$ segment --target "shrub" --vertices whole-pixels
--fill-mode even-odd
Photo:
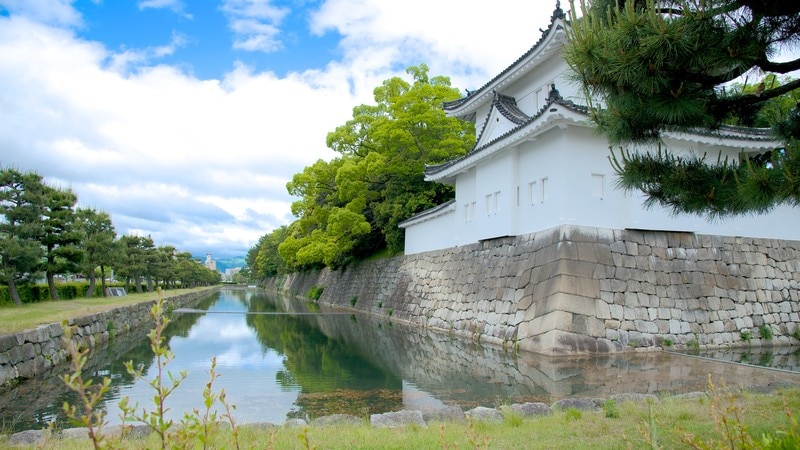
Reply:
[[[760,337],[765,340],[771,340],[773,336],[773,332],[771,327],[766,324],[764,324],[760,326],[759,331]]]
[[[613,399],[609,399],[604,402],[603,407],[605,417],[610,418],[620,418],[620,413],[616,401],[612,400]]]
[[[358,300],[358,298],[357,296],[353,296],[350,300],[350,302],[351,306],[355,306]]]
[[[309,290],[307,294],[307,297],[315,301],[319,300],[324,290],[324,287],[320,286],[314,286],[309,289]]]
[[[752,332],[748,329],[744,329],[740,331],[740,336],[742,340],[746,342],[750,342],[752,338]]]

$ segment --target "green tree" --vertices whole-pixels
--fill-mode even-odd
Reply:
[[[667,1],[641,0],[629,1],[599,0],[581,4],[582,17],[578,17],[573,3],[566,59],[585,89],[587,98],[601,101],[591,105],[592,118],[612,144],[658,140],[664,130],[690,130],[697,127],[715,128],[726,122],[757,126],[765,120],[786,140],[786,146],[759,160],[743,162],[707,160],[703,158],[675,156],[666,151],[655,153],[631,153],[623,151],[621,156],[612,155],[612,162],[619,175],[619,186],[629,190],[637,189],[647,194],[649,205],[660,204],[677,212],[707,214],[711,217],[767,211],[779,203],[795,205],[799,202],[800,150],[794,139],[800,137],[800,108],[790,103],[800,87],[800,80],[783,79],[779,84],[767,77],[750,81],[754,72],[783,74],[800,69],[800,58],[778,63],[773,57],[781,50],[795,48],[800,40],[800,3],[779,1],[720,0]],[[745,80],[740,88],[729,89],[729,84],[738,79]],[[777,102],[791,107],[774,107]]]
[[[38,276],[44,254],[41,239],[44,232],[43,216],[44,212],[44,184],[41,176],[31,172],[24,173],[12,168],[5,168],[0,171],[0,212],[2,216],[0,223],[0,275],[7,286],[12,299],[16,305],[21,305],[22,301],[16,288],[17,284]]]
[[[55,275],[75,273],[83,255],[79,245],[81,238],[80,230],[76,227],[75,205],[78,197],[69,189],[58,189],[44,185],[44,192],[43,231],[42,240],[45,250],[45,268],[46,278],[51,300],[59,300],[58,292],[55,285]]]
[[[283,274],[288,272],[286,265],[278,250],[279,245],[285,240],[288,232],[288,226],[282,226],[261,237],[256,245],[249,250],[246,261],[248,266],[242,269],[242,275],[255,278],[253,279],[262,280],[267,277]],[[250,269],[246,273],[245,269]]]
[[[474,144],[474,128],[467,122],[447,117],[441,107],[442,102],[460,98],[459,91],[451,86],[448,78],[440,76],[430,77],[426,65],[407,68],[412,82],[394,76],[373,91],[376,104],[355,106],[352,119],[327,135],[327,145],[342,156],[328,162],[319,160],[294,177],[287,187],[290,193],[300,199],[292,204],[292,212],[299,218],[289,226],[286,237],[278,247],[281,258],[292,270],[322,266],[341,267],[353,259],[364,257],[385,247],[395,254],[403,249],[403,235],[396,225],[410,216],[453,198],[453,187],[424,181],[424,165],[439,163],[464,154]]]
[[[106,297],[106,267],[112,267],[115,260],[116,247],[115,243],[116,232],[110,217],[108,213],[89,208],[78,208],[76,212],[78,227],[81,231],[82,237],[80,245],[84,256],[81,266],[83,272],[89,280],[89,285],[86,296],[90,298],[94,294],[96,279],[96,269],[100,269],[101,289],[101,296]]]
[[[152,256],[151,252],[154,248],[154,243],[150,236],[145,237],[134,235],[126,235],[119,238],[120,257],[116,262],[116,271],[118,275],[126,279],[128,285],[133,283],[137,293],[143,292],[142,287],[143,280],[151,275],[151,270]]]

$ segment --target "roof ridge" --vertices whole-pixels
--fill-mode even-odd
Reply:
[[[560,19],[566,21],[566,15],[560,5],[560,0],[557,0],[555,9],[552,14],[550,23],[545,30],[541,30],[542,34],[534,45],[522,55],[489,81],[479,88],[471,91],[466,89],[467,95],[459,99],[443,102],[442,106],[444,110],[454,109],[462,105],[479,93],[486,89],[497,80],[501,78],[521,61],[527,57],[540,47],[553,29],[556,21]],[[560,25],[554,28],[557,29],[563,28]]]

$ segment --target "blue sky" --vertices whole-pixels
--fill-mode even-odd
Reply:
[[[502,70],[534,44],[548,23],[556,1],[496,0],[490,3],[474,0],[202,0],[0,0],[0,147],[0,165],[36,171],[53,184],[75,190],[81,205],[109,211],[119,234],[151,235],[158,245],[171,245],[199,256],[210,252],[217,258],[244,255],[260,236],[292,221],[286,183],[314,161],[336,156],[325,145],[325,135],[350,119],[353,106],[372,102],[372,90],[388,77],[405,75],[403,68],[426,62],[434,75],[449,75],[455,87],[474,90]]]
[[[223,4],[211,1],[180,2],[171,1],[132,2],[83,0],[75,3],[75,7],[81,11],[85,26],[78,30],[78,35],[86,39],[102,42],[111,50],[171,48],[172,52],[159,59],[162,64],[177,65],[200,79],[220,78],[238,61],[257,71],[270,70],[281,76],[314,68],[323,67],[331,60],[341,56],[337,47],[340,37],[333,29],[322,33],[311,33],[308,13],[319,6],[320,1],[230,2]],[[263,13],[247,13],[248,8],[255,8],[262,4]]]

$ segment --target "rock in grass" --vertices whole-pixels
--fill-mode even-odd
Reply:
[[[538,402],[532,403],[515,403],[509,406],[511,411],[524,417],[532,417],[546,415],[552,415],[552,408],[544,403]]]
[[[382,414],[372,414],[370,417],[370,423],[373,427],[382,428],[397,428],[406,427],[410,425],[414,425],[426,428],[427,425],[420,410],[403,410],[401,411],[384,413]]]
[[[333,415],[325,416],[314,419],[311,423],[315,426],[333,426],[340,425],[355,426],[362,425],[366,422],[363,419],[353,415],[343,414],[335,414]]]
[[[436,410],[424,412],[423,417],[426,422],[436,421],[441,422],[463,422],[466,417],[463,409],[459,406],[449,406],[444,408]]]
[[[495,422],[501,422],[505,419],[503,415],[498,409],[483,407],[480,406],[468,411],[464,414],[469,418],[474,421]]]
[[[552,404],[551,407],[553,410],[560,409],[558,410],[575,409],[585,411],[590,411],[599,410],[599,406],[598,401],[601,405],[605,400],[600,401],[595,399],[582,397],[577,397],[575,398],[567,398],[559,400]]]
[[[10,435],[7,442],[11,445],[17,445],[40,446],[44,443],[47,431],[48,430],[26,430]]]

